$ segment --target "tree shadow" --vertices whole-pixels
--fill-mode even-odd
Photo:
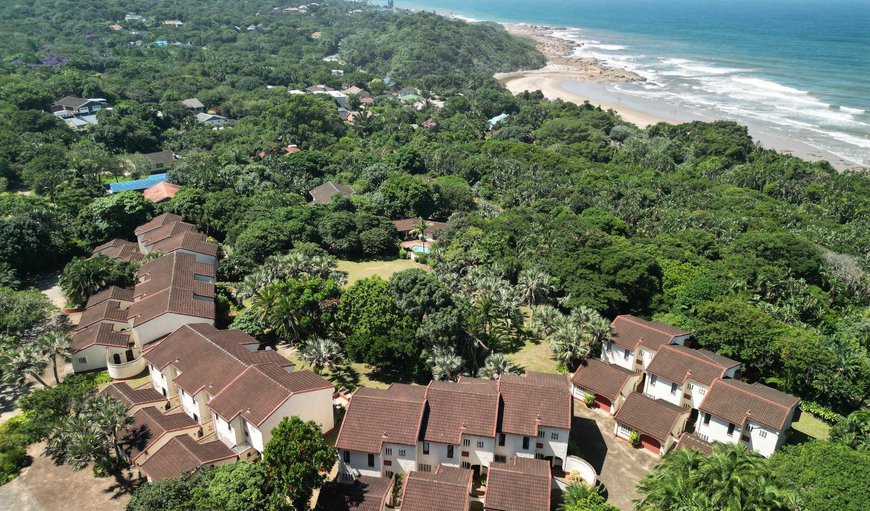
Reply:
[[[572,420],[572,427],[570,435],[570,442],[580,453],[569,453],[569,454],[579,455],[591,465],[600,475],[608,450],[606,443],[596,421],[590,418],[578,417],[574,416]]]
[[[127,469],[123,469],[119,468],[110,475],[114,478],[114,482],[104,489],[103,493],[111,494],[112,500],[116,500],[125,496],[131,495],[141,486],[145,483],[145,479],[140,477],[134,478],[132,472]]]
[[[359,387],[360,383],[360,375],[354,368],[349,365],[343,365],[328,373],[326,377],[339,389],[344,388],[352,391]]]
[[[19,399],[23,396],[29,394],[32,390],[32,384],[28,382],[23,388],[15,385],[0,384],[0,415],[10,412],[14,410]]]

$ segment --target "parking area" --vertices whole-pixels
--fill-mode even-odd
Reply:
[[[605,486],[609,503],[625,511],[632,511],[633,501],[641,496],[635,491],[636,484],[661,460],[658,456],[644,449],[637,449],[627,442],[617,438],[613,434],[615,422],[607,412],[599,409],[590,409],[583,402],[575,401],[574,412],[574,420],[571,433],[572,441],[579,447],[582,457],[592,465],[598,473],[600,482]]]

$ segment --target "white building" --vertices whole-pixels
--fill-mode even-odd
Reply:
[[[632,433],[637,433],[639,443],[646,449],[662,456],[672,448],[684,430],[691,410],[677,406],[662,400],[658,400],[636,392],[629,395],[615,416],[615,422],[614,435],[625,440],[630,440]]]
[[[624,402],[628,395],[635,391],[642,375],[616,365],[608,364],[597,359],[587,359],[580,365],[572,376],[572,394],[575,399],[584,401],[587,395],[592,395],[594,399],[594,406],[606,411],[612,415],[616,413]]]
[[[700,407],[700,414],[696,427],[696,435],[706,442],[738,443],[763,456],[768,457],[785,442],[787,429],[788,431],[798,409],[799,399],[758,383],[750,384],[735,380],[716,380]]]
[[[630,370],[640,372],[645,371],[658,349],[665,345],[684,345],[691,334],[675,327],[661,323],[641,319],[631,315],[621,315],[616,317],[612,323],[613,333],[612,341],[606,343],[602,348],[601,359],[610,364],[614,364]]]
[[[740,366],[738,362],[703,349],[693,349],[678,345],[668,345],[661,348],[647,368],[643,393],[655,399],[662,399],[677,406],[698,409],[714,381],[724,378],[733,378]]]

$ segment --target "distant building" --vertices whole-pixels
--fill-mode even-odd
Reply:
[[[392,221],[402,240],[418,239],[422,233],[422,238],[427,241],[434,241],[437,232],[446,227],[447,223],[428,220],[424,221],[426,226],[424,232],[411,235],[411,232],[415,230],[419,225],[421,219],[411,218]]]
[[[197,113],[204,111],[205,105],[197,98],[189,98],[182,101],[182,104],[187,108]]]
[[[156,184],[167,181],[167,174],[163,173],[159,174],[154,174],[142,179],[119,182],[109,184],[109,193],[111,194],[129,190],[138,191],[142,191]]]
[[[496,116],[488,120],[488,130],[492,130],[500,123],[507,119],[509,115],[505,113]]]
[[[322,32],[318,31],[314,32],[313,32],[310,37],[313,39],[317,40],[321,39],[322,35]]]
[[[145,198],[155,204],[164,202],[173,198],[181,187],[171,183],[163,182],[152,186],[144,190],[143,195]]]
[[[161,24],[166,25],[177,27],[183,26],[183,22],[179,20],[164,20]]]
[[[352,188],[341,184],[329,181],[321,185],[310,190],[309,193],[312,198],[311,204],[327,204],[331,203],[333,195],[338,194],[345,196],[351,196],[356,193]]]
[[[214,114],[202,113],[197,113],[196,118],[197,122],[216,128],[224,127],[227,123],[228,119],[222,116]]]
[[[96,125],[98,122],[95,114],[100,111],[108,108],[107,100],[100,98],[83,98],[71,96],[67,96],[52,104],[51,110],[54,115],[62,120],[72,129],[78,129],[90,125]]]
[[[150,174],[164,172],[175,165],[177,161],[175,153],[169,150],[142,154],[141,160],[135,163],[137,172]]]

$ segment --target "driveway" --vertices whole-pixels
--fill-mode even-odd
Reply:
[[[90,467],[77,471],[67,466],[56,466],[50,458],[43,456],[44,443],[31,445],[27,450],[33,459],[32,465],[26,468],[18,478],[0,487],[0,511],[68,511],[73,508],[77,511],[122,511],[136,485],[124,479],[118,480],[113,477],[95,478]]]
[[[606,489],[608,502],[624,511],[631,511],[633,507],[633,500],[641,497],[634,489],[641,478],[653,468],[660,460],[658,456],[646,450],[633,448],[629,443],[614,436],[615,421],[607,412],[597,409],[590,409],[583,402],[575,401],[571,438],[580,450],[582,457],[594,467],[599,475],[599,479]]]

